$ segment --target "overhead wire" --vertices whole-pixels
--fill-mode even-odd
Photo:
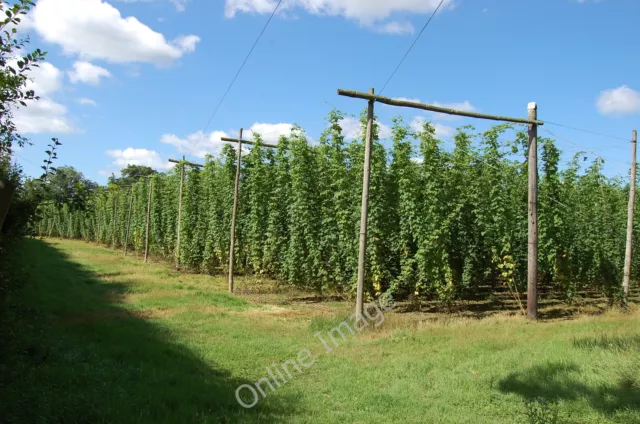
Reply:
[[[571,126],[550,121],[545,120],[543,121],[545,124],[549,124],[566,128],[591,134],[607,138],[622,140],[627,142],[631,142],[631,140],[626,138],[621,137],[602,133],[590,130],[575,127]]]
[[[262,29],[252,46],[242,63],[229,85],[223,95],[206,124],[193,148],[194,149],[198,145],[209,126],[219,110],[222,104],[226,98],[237,79],[247,62],[252,53],[265,32],[268,26],[277,12],[283,1],[284,0],[279,0],[269,18]]]
[[[586,152],[595,156],[604,161],[618,162],[626,165],[631,166],[631,163],[614,159],[607,158],[602,156],[587,148],[565,137],[559,135],[545,128],[542,129],[547,132],[554,137],[578,147]]]
[[[424,32],[440,8],[444,2],[444,0],[441,0],[440,2],[423,27],[415,39],[396,67],[383,86],[379,93],[380,95],[384,91],[386,87],[398,70],[404,61]]]

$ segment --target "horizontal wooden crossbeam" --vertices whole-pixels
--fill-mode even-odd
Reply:
[[[394,99],[374,94],[349,90],[338,89],[338,95],[349,97],[375,101],[381,103],[393,106],[406,107],[453,115],[463,116],[482,119],[528,124],[544,125],[544,121],[525,119],[527,118],[517,118],[464,111],[426,104],[416,102]]]
[[[255,145],[256,143],[252,141],[246,140],[242,140],[235,138],[221,137],[221,140],[226,142],[230,142],[237,143],[241,142],[242,144]],[[277,148],[277,145],[266,143],[261,143],[262,146],[267,147],[273,148]]]
[[[169,162],[178,164],[183,163],[189,166],[202,168],[203,166],[204,165],[194,163],[187,161],[178,160],[172,159],[168,159]]]

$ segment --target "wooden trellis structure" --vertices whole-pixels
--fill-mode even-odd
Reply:
[[[373,128],[374,103],[378,102],[393,106],[412,108],[447,114],[490,120],[528,124],[529,149],[528,156],[528,214],[529,218],[528,239],[528,279],[527,312],[529,318],[533,320],[537,319],[537,276],[538,270],[537,193],[537,127],[545,123],[537,119],[537,103],[528,103],[528,118],[518,118],[463,111],[410,101],[399,100],[376,95],[372,87],[368,93],[338,89],[338,95],[361,99],[368,101],[367,126],[365,140],[365,150],[361,215],[356,307],[356,314],[362,317],[364,305],[364,285],[366,250],[369,186],[371,162],[371,148]]]
[[[228,288],[230,293],[233,293],[234,289],[234,276],[233,276],[236,223],[238,206],[239,186],[241,167],[241,162],[242,144],[254,145],[257,143],[242,139],[243,133],[242,127],[239,132],[239,136],[236,140],[235,138],[221,137],[221,140],[226,142],[237,143],[238,147],[237,158],[237,163],[234,190],[234,199],[231,224],[230,237],[229,260]],[[276,145],[265,143],[261,143],[262,146],[272,148],[277,148]]]
[[[185,170],[185,165],[202,169],[203,165],[198,164],[186,161],[184,154],[181,160],[169,159],[168,161],[172,163],[180,164],[180,181],[178,201],[178,209],[177,232],[176,238],[175,259],[175,264],[177,270],[180,265],[180,251],[181,231],[182,209],[183,188],[184,184]]]

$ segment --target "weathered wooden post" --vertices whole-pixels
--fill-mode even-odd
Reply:
[[[623,284],[623,301],[625,305],[627,305],[629,293],[631,268],[632,262],[632,245],[633,233],[636,186],[636,159],[637,137],[637,131],[633,129],[632,136],[632,164],[630,176],[630,189],[628,207],[628,214],[625,257]]]
[[[238,147],[237,162],[234,191],[234,201],[232,215],[230,238],[229,267],[229,275],[228,279],[229,285],[229,292],[233,293],[234,288],[233,275],[235,240],[235,231],[237,216],[240,174],[241,170],[241,150],[243,144],[253,145],[257,142],[246,140],[242,140],[243,129],[241,128],[238,138],[221,137],[221,141],[237,143]],[[260,145],[264,147],[277,148],[277,145],[261,142]]]
[[[234,190],[234,201],[233,205],[230,235],[229,265],[229,271],[228,284],[229,292],[233,294],[234,288],[233,272],[234,264],[235,234],[236,224],[236,218],[238,206],[239,183],[241,166],[242,139],[243,131],[241,127],[239,134],[238,142],[237,163]]]
[[[113,226],[112,233],[113,231],[112,238],[112,247],[116,247],[116,238],[117,222],[118,202],[118,196],[117,193],[114,197],[114,208],[112,221],[112,228]]]
[[[145,243],[144,262],[146,263],[148,259],[149,238],[150,222],[150,217],[152,197],[152,189],[153,187],[152,180],[150,177],[148,187],[149,185],[149,192],[147,210],[146,220]]]
[[[364,286],[366,255],[367,233],[368,209],[371,163],[371,149],[373,128],[374,110],[374,99],[368,100],[368,108],[367,125],[365,137],[365,149],[363,179],[363,185],[361,209],[360,234],[357,285],[356,316],[362,316],[364,309]],[[370,88],[369,93],[374,95],[374,89]]]
[[[130,198],[128,213],[126,228],[125,238],[124,253],[125,257],[127,254],[128,246],[128,242],[130,231],[130,225],[132,213],[133,203],[133,187],[131,187],[129,192]]]
[[[528,128],[529,147],[528,156],[528,259],[528,280],[527,303],[527,313],[530,320],[537,320],[537,290],[538,268],[538,239],[537,216],[537,190],[538,186],[537,165],[537,123],[529,123]],[[537,104],[534,102],[528,104],[528,119],[531,121],[537,121]]]
[[[175,255],[176,269],[178,269],[180,265],[180,255],[181,233],[182,211],[182,206],[183,190],[185,174],[185,166],[189,166],[194,167],[201,168],[204,166],[202,165],[186,161],[184,154],[181,160],[169,159],[169,162],[179,164],[181,173],[180,174],[180,181],[178,203],[178,217],[176,225],[177,227],[177,235],[176,240]]]
[[[185,156],[183,155],[181,164],[180,175],[179,197],[178,202],[178,213],[177,230],[177,234],[175,258],[176,262],[176,269],[178,269],[180,265],[180,247],[181,233],[182,211],[182,205],[183,191],[185,168]]]

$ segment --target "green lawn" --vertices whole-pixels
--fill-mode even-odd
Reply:
[[[25,284],[4,296],[0,330],[0,421],[34,423],[146,422],[187,423],[227,422],[362,423],[385,422],[436,423],[640,423],[640,313],[615,312],[531,323],[519,317],[498,314],[481,320],[420,313],[385,312],[383,325],[350,336],[327,354],[315,332],[325,334],[351,312],[351,304],[340,302],[315,302],[299,293],[228,295],[224,278],[177,273],[164,263],[145,264],[137,258],[84,242],[23,240],[2,272],[2,288]],[[312,351],[316,362],[270,393],[252,409],[241,408],[235,397],[236,387],[267,377],[266,367],[296,358],[301,348]],[[529,418],[535,412],[558,416],[557,421]],[[252,287],[256,281],[239,279],[237,287]]]

